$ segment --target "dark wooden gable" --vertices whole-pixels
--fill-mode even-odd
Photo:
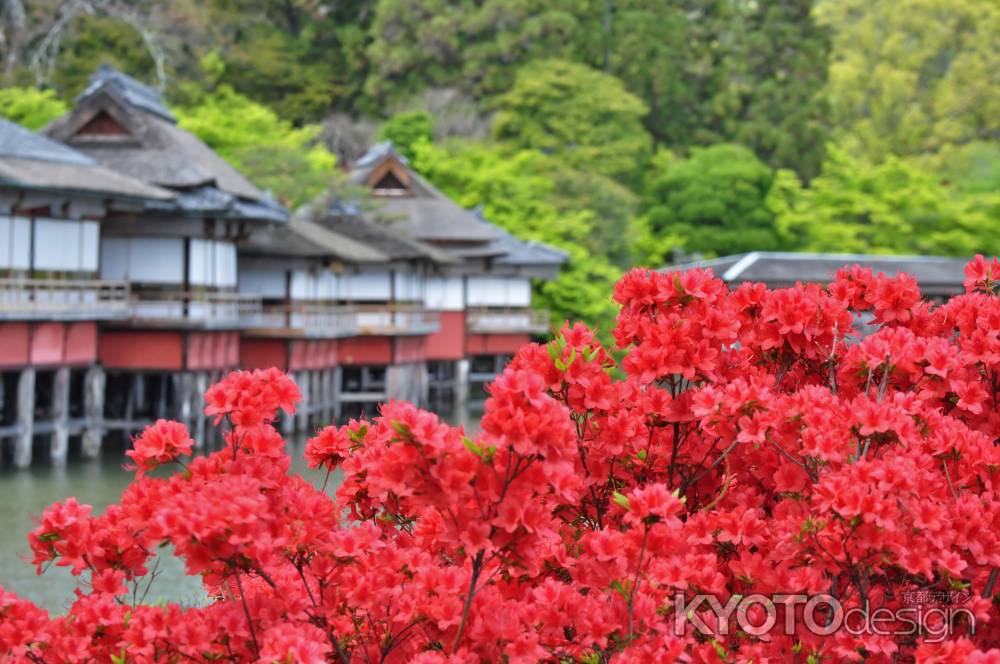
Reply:
[[[411,195],[410,187],[411,177],[405,166],[394,158],[390,157],[377,166],[368,177],[368,181],[374,195],[379,196],[404,196]]]
[[[102,109],[80,127],[74,135],[84,137],[96,137],[103,136],[126,137],[130,136],[130,132],[106,111]]]

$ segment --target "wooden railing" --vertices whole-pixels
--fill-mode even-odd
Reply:
[[[291,305],[268,305],[254,318],[251,327],[259,334],[290,334],[315,337],[331,338],[364,335],[410,335],[425,334],[436,331],[440,325],[440,314],[415,305],[399,304],[359,305],[351,304],[296,303]]]
[[[418,305],[398,304],[387,304],[383,305],[354,305],[357,324],[358,333],[365,335],[407,335],[426,334],[436,331],[440,328],[440,314],[434,311],[430,311]]]
[[[466,321],[468,331],[475,333],[512,333],[521,332],[542,333],[549,330],[549,312],[544,310],[526,309],[471,309],[467,312]]]
[[[346,306],[301,303],[290,305],[267,305],[254,320],[253,328],[259,328],[261,332],[270,332],[287,333],[295,331],[304,336],[331,338],[351,336],[357,333],[357,319],[354,308]]]
[[[181,324],[203,327],[242,327],[250,325],[263,313],[261,299],[257,297],[225,292],[145,292],[132,297],[129,308],[129,317],[133,322],[145,324]]]
[[[0,318],[8,319],[97,320],[124,318],[129,314],[129,283],[122,281],[35,279],[16,279],[0,279]]]

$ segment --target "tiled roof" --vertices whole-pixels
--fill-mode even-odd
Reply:
[[[86,155],[45,136],[31,131],[4,118],[0,118],[0,157],[9,157],[75,165],[92,166],[98,163]]]
[[[922,290],[928,294],[958,292],[963,291],[964,267],[967,259],[951,257],[777,252],[751,252],[742,254],[701,261],[695,261],[664,267],[663,271],[674,271],[700,267],[710,267],[716,275],[729,282],[762,282],[772,285],[792,284],[796,282],[819,283],[831,282],[838,269],[856,264],[890,276],[904,272],[916,278]]]
[[[52,191],[61,191],[156,200],[165,200],[173,197],[173,193],[145,183],[105,168],[89,157],[73,149],[4,119],[0,118],[0,182],[8,185]]]

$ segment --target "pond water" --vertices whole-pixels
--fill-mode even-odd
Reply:
[[[63,613],[74,598],[73,590],[78,587],[78,580],[65,568],[52,566],[39,576],[31,562],[26,536],[36,526],[34,519],[50,504],[74,495],[81,503],[93,504],[95,513],[101,513],[107,505],[116,502],[134,475],[123,467],[128,460],[122,448],[110,446],[99,460],[72,462],[62,469],[37,465],[26,471],[3,470],[0,474],[0,586],[36,603],[54,613]],[[171,601],[189,605],[200,603],[204,597],[198,579],[185,576],[181,562],[165,549],[158,555],[157,574],[146,596],[146,602]],[[294,470],[321,487],[326,473],[308,469],[303,457],[304,438],[300,437],[289,442]],[[477,413],[467,411],[456,415],[442,414],[451,422],[464,424],[468,431],[478,418]],[[336,488],[332,477],[326,490],[332,495]]]

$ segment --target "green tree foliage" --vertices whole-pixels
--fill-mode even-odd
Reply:
[[[977,252],[993,253],[1000,249],[997,218],[989,212],[987,200],[962,195],[945,185],[939,177],[922,169],[911,160],[891,157],[878,164],[852,157],[843,149],[831,145],[822,173],[804,190],[790,173],[779,177],[769,200],[769,207],[775,212],[782,235],[791,246],[801,250],[835,252],[972,255]]]
[[[570,56],[580,32],[580,4],[575,0],[465,0],[461,2],[444,2],[440,0],[377,0],[371,31],[372,42],[367,51],[371,66],[366,91],[382,103],[403,99],[430,87],[455,87],[467,92],[488,96],[507,89],[519,67],[533,59],[556,56]]]
[[[812,16],[812,0],[783,0],[779,2],[735,2],[731,0],[677,0],[670,2],[648,2],[644,0],[609,0],[592,5],[590,31],[603,37],[589,40],[588,61],[621,78],[650,108],[645,125],[658,143],[679,149],[722,142],[746,144],[771,166],[792,168],[808,179],[818,171],[825,139],[827,110],[823,94],[829,45],[827,29],[817,26]]]
[[[961,192],[976,194],[1000,194],[1000,146],[997,142],[975,141],[948,151],[942,156],[941,170],[946,180]]]
[[[598,173],[625,183],[636,183],[641,175],[650,151],[650,137],[643,127],[642,119],[648,110],[641,100],[628,93],[618,79],[580,64],[559,60],[543,60],[530,64],[520,71],[511,89],[500,98],[494,125],[494,138],[518,148],[536,149],[555,156],[573,167]]]
[[[667,260],[676,251],[686,254],[723,255],[747,251],[776,249],[780,246],[773,213],[766,203],[775,177],[772,170],[744,146],[722,144],[705,148],[695,148],[689,158],[671,160],[663,155],[658,159],[658,171],[651,176],[644,201],[645,217],[655,245],[653,259]]]
[[[68,106],[64,102],[57,98],[52,90],[40,90],[29,87],[12,87],[0,89],[0,116],[33,130],[40,129],[50,122],[68,111]]]
[[[763,160],[773,167],[791,168],[807,179],[818,173],[827,136],[828,107],[823,89],[826,81],[826,66],[830,45],[827,30],[817,25],[812,16],[812,0],[784,0],[776,2],[736,3],[746,11],[737,13],[734,22],[735,44],[724,65],[728,72],[714,102],[720,139],[748,146]]]
[[[945,146],[979,139],[996,141],[1000,131],[1000,5],[995,0],[821,0],[816,13],[835,35],[830,74],[829,93],[839,138],[849,151],[874,161],[886,159],[890,155],[909,156],[938,150]]]
[[[427,111],[418,110],[398,113],[388,120],[379,130],[379,139],[392,141],[396,149],[407,158],[412,158],[414,145],[419,142],[433,142],[434,119]]]
[[[552,159],[538,151],[528,150],[513,151],[494,145],[453,140],[442,146],[423,142],[415,145],[414,167],[454,200],[465,207],[482,206],[485,217],[521,238],[540,241],[569,252],[569,262],[557,279],[540,285],[538,303],[552,311],[555,319],[586,320],[608,332],[616,310],[610,298],[610,287],[622,272],[606,259],[595,243],[593,229],[601,222],[592,210],[579,207],[571,209],[562,202],[551,177]]]
[[[274,111],[236,92],[228,86],[221,86],[214,95],[206,95],[195,105],[175,109],[179,124],[197,135],[234,166],[241,170],[259,186],[272,191],[287,204],[295,206],[315,197],[330,185],[334,176],[335,157],[316,140],[322,128],[316,125],[297,128],[278,117]]]

